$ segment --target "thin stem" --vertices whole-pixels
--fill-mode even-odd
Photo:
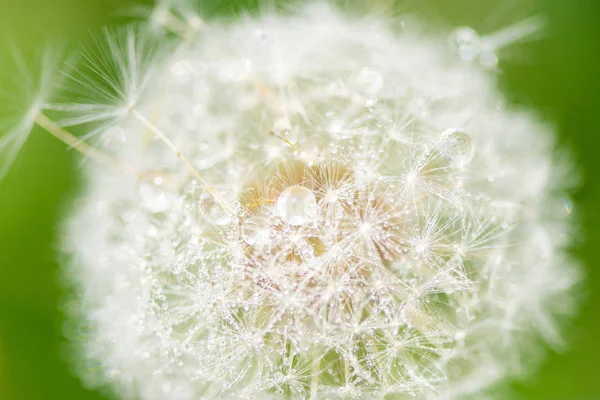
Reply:
[[[294,144],[288,140],[279,135],[274,132],[270,132],[271,135],[277,138],[292,148],[296,151],[300,153],[302,152],[302,149],[301,149]]]
[[[545,23],[543,18],[539,16],[534,16],[518,22],[512,25],[484,37],[483,38],[491,47],[493,52],[515,43],[526,40],[543,30]]]
[[[203,178],[192,164],[173,142],[155,125],[147,119],[147,118],[134,108],[133,107],[130,111],[132,115],[148,128],[153,133],[162,141],[166,144],[169,149],[181,160],[192,173],[211,195],[217,203],[225,211],[232,216],[233,213],[218,191],[213,187],[207,183],[207,181]]]
[[[135,167],[105,153],[94,148],[62,128],[41,112],[38,112],[34,118],[34,122],[56,138],[70,147],[74,149],[83,155],[97,161],[117,168],[129,175],[134,176],[139,179],[141,175]]]
[[[320,359],[314,351],[311,369],[312,370],[311,385],[311,389],[310,400],[316,400],[318,395],[319,375]]]
[[[349,362],[347,358],[344,358],[344,370],[345,386],[348,386],[349,384]]]

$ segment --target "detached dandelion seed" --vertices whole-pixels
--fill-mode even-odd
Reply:
[[[572,314],[571,291],[579,271],[564,249],[570,244],[571,206],[561,180],[571,166],[554,156],[554,133],[528,110],[514,110],[500,102],[494,76],[485,70],[496,66],[500,49],[534,32],[534,19],[484,37],[465,27],[447,36],[410,33],[381,16],[350,17],[321,3],[290,13],[267,12],[259,17],[245,16],[231,22],[202,21],[186,2],[165,2],[149,14],[149,27],[105,32],[99,53],[86,54],[84,69],[71,75],[77,102],[46,102],[34,120],[86,155],[108,162],[86,164],[86,194],[66,223],[65,250],[72,256],[67,271],[78,294],[71,305],[73,327],[86,338],[74,340],[89,368],[80,368],[82,377],[92,386],[109,384],[121,398],[162,399],[450,399],[480,396],[495,384],[526,369],[523,360],[535,360],[538,337],[557,345],[561,343],[555,319]],[[90,128],[80,143],[71,143],[63,128],[78,125]],[[153,46],[162,28],[167,38],[180,37],[180,45]],[[43,118],[45,109],[63,116],[54,122]]]

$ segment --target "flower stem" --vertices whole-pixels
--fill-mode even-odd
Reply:
[[[96,161],[116,167],[125,173],[134,176],[139,179],[141,175],[135,167],[94,148],[62,128],[44,114],[39,111],[34,118],[35,123],[41,127],[53,136],[70,147],[74,149],[83,155]]]
[[[220,207],[230,215],[234,214],[220,194],[213,186],[209,185],[187,158],[166,134],[160,130],[157,126],[148,120],[147,118],[134,108],[130,109],[130,113],[144,125],[162,141],[166,144],[169,148],[188,168],[191,172],[211,195]]]

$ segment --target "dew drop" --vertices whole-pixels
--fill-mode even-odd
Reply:
[[[453,41],[457,48],[460,56],[465,61],[472,61],[478,57],[481,51],[481,41],[480,37],[476,31],[469,27],[459,27],[454,32]]]
[[[467,164],[472,160],[474,154],[472,143],[469,135],[460,129],[450,128],[445,131],[442,135],[440,143],[440,147],[441,153],[456,165],[463,166]]]
[[[357,82],[360,87],[368,94],[373,94],[378,93],[382,89],[383,85],[383,78],[380,72],[377,71],[370,68],[364,67],[359,73],[357,78]]]
[[[271,232],[269,223],[264,217],[254,216],[249,218],[245,220],[243,224],[241,233],[244,240],[248,245],[267,246],[271,240],[270,236]]]
[[[211,135],[203,140],[199,141],[197,148],[199,151],[193,162],[194,166],[199,169],[202,170],[213,167],[218,163],[229,157],[234,150],[234,143],[230,135],[226,132],[222,131]]]
[[[227,210],[220,204],[216,200],[211,192],[205,189],[202,194],[200,200],[200,209],[203,216],[209,223],[221,226],[229,224],[232,220],[231,216]]]
[[[571,215],[573,211],[573,208],[572,204],[569,199],[563,199],[563,209],[565,214],[567,215]]]
[[[489,69],[493,69],[497,67],[499,60],[496,54],[491,51],[483,51],[479,57],[479,61],[482,66]]]
[[[327,203],[334,203],[338,201],[338,193],[337,191],[332,189],[328,191],[325,197],[325,199]]]
[[[160,180],[158,184],[147,182],[142,182],[139,187],[139,192],[142,199],[142,205],[152,213],[159,213],[168,210],[171,206],[173,201],[173,197],[167,190],[160,186]]]
[[[316,199],[312,191],[303,186],[297,185],[288,188],[282,192],[277,201],[277,209],[278,215],[291,225],[303,225],[316,217],[317,207]]]
[[[111,127],[102,133],[102,143],[103,147],[108,149],[117,148],[121,145],[126,142],[126,135],[124,129],[115,125],[114,127]]]
[[[182,79],[186,78],[188,76],[192,69],[192,67],[189,61],[185,60],[180,60],[171,65],[170,71],[173,76]]]

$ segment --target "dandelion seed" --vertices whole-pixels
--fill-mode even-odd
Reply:
[[[5,107],[0,116],[0,128],[2,135],[0,139],[0,155],[2,162],[0,169],[0,182],[5,177],[21,149],[26,142],[35,124],[36,117],[50,97],[55,86],[60,83],[52,72],[57,65],[62,51],[56,48],[46,47],[41,53],[37,54],[34,62],[28,62],[25,57],[18,49],[13,47],[12,52],[17,75],[9,80],[6,88],[0,88],[0,96],[4,101]]]

